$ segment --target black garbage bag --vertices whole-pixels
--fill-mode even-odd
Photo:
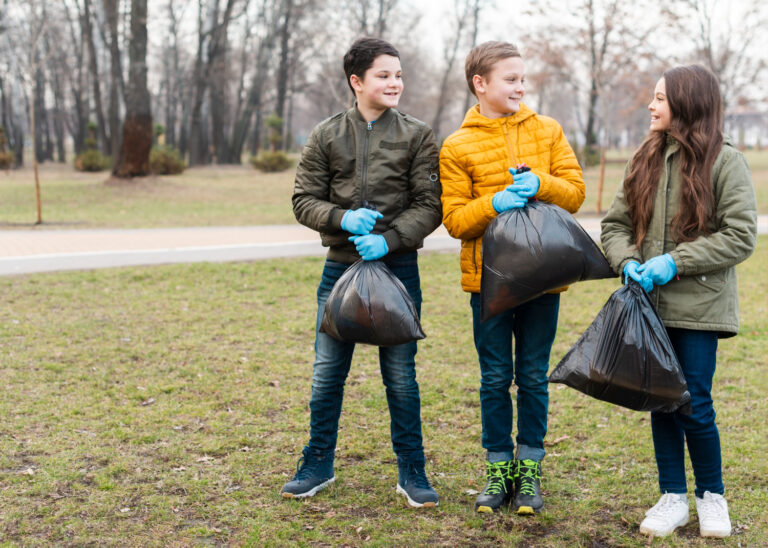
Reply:
[[[379,346],[391,346],[425,338],[414,303],[403,284],[382,261],[368,261],[358,260],[338,279],[331,292],[325,305],[320,331],[342,341],[369,344]]]
[[[550,382],[563,383],[597,399],[639,411],[652,411],[671,412],[680,408],[681,413],[690,414],[690,395],[684,375],[666,331],[647,293],[634,280],[613,293],[593,322],[560,362],[549,377]]]
[[[535,200],[522,208],[511,209],[498,215],[487,227],[482,242],[481,317],[483,321],[552,290],[580,281],[607,278],[616,276],[598,246],[575,219],[565,210],[556,205]]]

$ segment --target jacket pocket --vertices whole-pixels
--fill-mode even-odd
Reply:
[[[728,270],[715,271],[693,276],[699,287],[698,291],[712,291],[719,292],[726,286]]]

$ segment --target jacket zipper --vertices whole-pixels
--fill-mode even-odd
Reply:
[[[367,200],[367,177],[368,163],[369,141],[370,135],[373,128],[373,123],[369,121],[367,124],[367,129],[365,134],[364,151],[362,174],[361,200],[361,204],[364,204]]]
[[[507,126],[506,124],[502,122],[502,129],[506,144],[507,144],[508,151],[510,162],[510,167],[516,167],[515,154],[513,153],[512,144],[510,140]]]

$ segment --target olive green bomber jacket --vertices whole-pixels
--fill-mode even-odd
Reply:
[[[655,256],[669,252],[677,267],[677,276],[664,286],[656,286],[651,293],[652,300],[665,326],[700,330],[717,331],[720,337],[734,336],[738,331],[738,298],[735,266],[751,255],[756,244],[757,220],[755,192],[750,172],[744,156],[726,140],[713,165],[712,178],[714,197],[714,214],[708,223],[709,234],[699,236],[693,241],[676,244],[670,233],[671,223],[677,212],[680,202],[681,180],[679,161],[679,143],[669,138],[661,179],[654,200],[654,208],[648,231],[640,250],[635,247],[631,220],[622,185],[616,195],[609,211],[602,221],[601,242],[608,260],[615,271],[621,275],[627,262],[634,260],[642,263]]]
[[[351,234],[341,229],[341,220],[346,210],[372,206],[382,214],[371,233],[384,235],[389,254],[397,254],[421,248],[424,238],[440,225],[442,219],[438,162],[438,151],[433,132],[426,124],[394,109],[387,109],[375,123],[368,124],[355,106],[326,120],[316,126],[305,145],[297,170],[292,201],[294,214],[300,223],[320,232],[322,244],[329,247],[328,259],[349,264],[360,258],[353,243],[348,240]]]

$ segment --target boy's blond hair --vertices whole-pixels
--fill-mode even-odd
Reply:
[[[465,73],[468,86],[473,95],[477,96],[473,80],[474,75],[478,75],[484,78],[491,72],[494,64],[501,60],[512,57],[522,57],[516,45],[508,42],[494,41],[489,41],[478,45],[472,49],[466,57],[465,66]]]

